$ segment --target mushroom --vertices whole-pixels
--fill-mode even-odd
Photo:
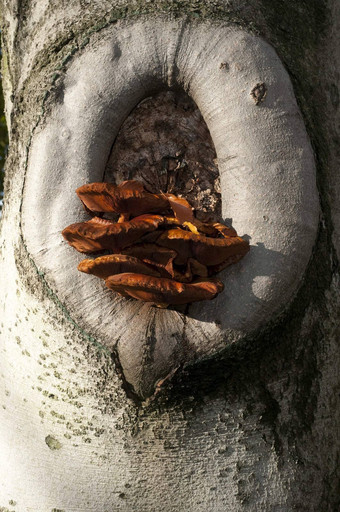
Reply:
[[[182,273],[178,268],[178,267],[174,269],[174,274],[173,276],[175,280],[182,282],[191,282],[194,276],[204,277],[208,277],[208,271],[207,267],[199,262],[193,258],[189,258],[187,262],[186,269]]]
[[[124,273],[108,277],[110,278],[106,279],[106,286],[111,289],[125,296],[128,295],[133,298],[163,306],[168,305],[177,305],[204,300],[208,300],[212,299],[223,290],[224,286],[222,282],[216,279],[202,279],[192,283],[181,283],[171,279],[148,276],[143,274],[131,273]]]
[[[235,229],[233,228],[220,223],[213,223],[212,225],[215,230],[216,230],[225,237],[237,237],[237,233]]]
[[[213,298],[224,289],[220,280],[209,277],[227,266],[240,260],[249,250],[249,243],[238,236],[234,229],[219,223],[202,222],[195,218],[192,208],[186,199],[170,194],[152,194],[144,189],[143,185],[137,181],[126,181],[117,186],[109,183],[92,183],[77,189],[77,193],[87,210],[92,214],[96,212],[103,213],[115,212],[120,214],[117,222],[96,216],[86,222],[73,224],[64,229],[62,233],[69,244],[82,253],[93,253],[107,250],[110,254],[92,259],[85,259],[78,266],[78,270],[105,279],[106,285],[112,290],[125,297],[130,297],[165,307],[170,304],[177,305]],[[168,214],[171,208],[174,216]]]
[[[159,225],[163,220],[163,217],[155,215],[144,215],[140,217],[136,217],[132,220],[119,223],[96,217],[86,222],[72,224],[63,230],[62,234],[69,244],[78,251],[84,253],[91,253],[109,249],[118,252],[139,239],[145,234],[156,230]]]
[[[76,190],[78,196],[88,210],[92,212],[104,212],[128,213],[134,216],[140,215],[144,213],[160,212],[164,212],[170,207],[167,198],[162,194],[153,194],[145,190],[143,184],[135,180],[123,181],[119,186],[113,184],[100,182],[87,184],[80,187]]]
[[[121,254],[111,254],[109,255],[101,256],[94,259],[86,259],[80,262],[78,266],[78,270],[88,274],[92,274],[103,279],[105,279],[115,274],[119,274],[127,272],[132,272],[146,274],[152,276],[160,276],[160,273],[150,265],[135,257]]]
[[[174,268],[174,260],[177,256],[177,252],[173,250],[150,243],[151,244],[136,244],[123,250],[123,254],[134,255],[144,262],[156,267],[159,271],[162,277],[170,277],[181,282],[191,282],[194,275],[202,277],[208,277],[208,272],[207,267],[201,264],[196,260],[192,258],[189,258],[186,264],[186,268],[182,271],[178,267]]]
[[[192,222],[194,220],[194,216],[192,208],[186,199],[178,197],[173,194],[169,193],[165,195],[168,200],[171,207],[176,217],[180,223],[188,222]]]
[[[129,255],[137,257],[146,263],[150,264],[154,266],[158,269],[162,276],[167,277],[173,277],[174,273],[173,266],[173,260],[177,257],[177,252],[173,250],[162,247],[152,243],[145,243],[141,244],[136,244],[124,249],[122,252],[127,255]]]
[[[220,238],[213,238],[179,229],[171,229],[164,232],[157,240],[157,244],[176,251],[178,255],[174,262],[178,264],[184,264],[190,258],[194,258],[204,265],[211,266],[219,265],[232,256],[239,255],[242,257],[249,251],[249,243],[241,238],[236,236]]]

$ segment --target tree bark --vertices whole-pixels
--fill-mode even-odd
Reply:
[[[339,105],[339,52],[340,10],[337,2],[256,0],[166,2],[70,1],[67,6],[58,1],[48,6],[42,1],[1,1],[3,61],[3,83],[11,145],[6,167],[5,200],[1,224],[0,327],[1,333],[0,510],[31,511],[172,511],[337,511],[340,507],[339,428],[340,424],[339,286],[338,261],[340,256]],[[263,328],[221,354],[179,370],[172,380],[147,401],[136,400],[126,393],[126,383],[117,357],[70,311],[58,297],[27,248],[22,229],[22,206],[28,155],[33,137],[45,126],[56,103],[64,99],[56,94],[57,82],[88,45],[98,45],[111,26],[118,30],[143,19],[156,23],[184,18],[190,23],[203,23],[213,27],[220,22],[261,37],[274,47],[289,74],[315,154],[321,215],[317,239],[303,280],[284,312]]]

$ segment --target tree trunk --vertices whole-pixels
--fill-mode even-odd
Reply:
[[[340,509],[339,416],[340,355],[338,345],[340,228],[339,199],[339,52],[340,10],[336,1],[219,1],[91,2],[75,0],[67,4],[9,0],[1,3],[3,83],[11,145],[6,168],[5,201],[1,223],[1,334],[0,511],[172,511],[335,511]],[[257,88],[244,92],[257,124],[240,131],[241,146],[262,161],[254,189],[259,196],[252,200],[249,168],[238,161],[235,168],[244,181],[250,212],[236,208],[237,182],[230,181],[231,193],[225,212],[242,230],[248,219],[260,215],[267,222],[265,207],[270,187],[263,176],[273,168],[266,164],[280,152],[283,172],[277,180],[278,207],[276,239],[263,239],[264,246],[276,248],[274,261],[254,237],[250,255],[264,255],[261,271],[254,275],[254,289],[269,282],[271,289],[260,301],[249,295],[249,303],[230,297],[230,309],[217,302],[214,327],[196,308],[187,315],[170,310],[152,313],[143,309],[137,321],[144,325],[143,314],[156,316],[155,324],[148,323],[142,343],[156,345],[153,362],[139,349],[136,320],[130,326],[126,311],[120,314],[115,303],[112,320],[102,313],[111,310],[110,298],[89,296],[87,285],[81,286],[73,275],[73,253],[64,260],[57,224],[61,218],[75,219],[79,211],[70,198],[79,180],[82,185],[88,176],[65,173],[66,189],[60,187],[61,160],[69,170],[78,153],[91,146],[102,107],[101,86],[108,92],[112,83],[100,74],[100,62],[89,58],[107,44],[111,47],[109,66],[125,69],[124,80],[134,85],[115,105],[107,128],[117,130],[130,111],[147,93],[137,94],[133,76],[137,68],[153,64],[147,53],[154,45],[172,52],[179,63],[186,36],[197,33],[197,77],[202,53],[213,38],[228,51],[245,54],[251,42],[253,56],[229,76],[247,76],[266,64],[266,73],[279,81],[283,98],[272,99],[270,86],[264,94],[259,73]],[[206,108],[193,79],[191,92],[209,127],[217,151],[220,173],[229,158],[221,159],[220,130],[209,117],[221,112],[217,92]],[[321,212],[317,235],[314,227],[318,212],[314,193],[312,152],[290,87],[289,76],[314,153]],[[247,112],[237,101],[222,95],[221,104],[230,101],[230,120],[242,116],[243,126],[248,126]],[[270,125],[270,106],[280,109],[287,131],[275,140],[281,121]],[[157,65],[166,70],[170,89],[182,71],[160,59]],[[91,93],[99,115],[86,119],[75,113],[82,100],[84,111],[91,110],[87,95]],[[246,263],[225,276],[233,283],[240,283],[248,271]],[[108,155],[100,149],[106,134],[100,132],[94,158],[107,162]],[[183,340],[176,330],[178,317],[189,327]],[[266,130],[260,148],[253,145],[257,131]],[[111,345],[120,328],[131,334]],[[131,42],[140,40],[140,47],[133,62]],[[79,137],[68,152],[65,148],[78,129]],[[229,64],[221,60],[220,73],[227,73]],[[54,197],[66,197],[56,211]],[[90,150],[83,161],[84,169],[92,157]],[[293,180],[298,165],[303,179]],[[232,309],[236,325],[226,319]],[[176,44],[171,37],[180,29]]]

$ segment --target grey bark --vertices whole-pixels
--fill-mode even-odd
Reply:
[[[10,127],[10,152],[7,164],[5,202],[1,227],[1,336],[0,509],[20,511],[167,511],[277,510],[334,511],[340,508],[339,461],[339,288],[338,259],[340,255],[339,172],[339,36],[340,10],[336,2],[259,1],[155,3],[91,2],[53,2],[53,6],[40,2],[1,2],[1,17],[4,54],[3,73],[7,120]],[[126,395],[118,361],[73,316],[51,289],[30,255],[22,236],[21,209],[27,155],[36,126],[45,123],[54,106],[56,82],[88,41],[100,41],[104,30],[140,19],[153,19],[156,24],[160,20],[185,17],[194,23],[225,23],[263,37],[276,51],[288,71],[315,154],[322,216],[317,239],[302,285],[287,310],[279,319],[226,353],[178,372],[152,401],[137,403]]]
[[[272,48],[260,38],[225,23],[194,22],[183,19],[159,20],[137,20],[103,28],[72,60],[63,79],[59,78],[49,99],[50,111],[40,118],[29,146],[21,216],[23,240],[40,273],[75,321],[99,340],[105,347],[116,351],[126,379],[140,397],[145,398],[152,394],[155,382],[166,377],[183,364],[208,357],[257,331],[282,311],[298,288],[310,258],[318,227],[319,210],[313,154],[287,73]],[[230,218],[237,233],[251,236],[251,251],[241,263],[220,274],[225,284],[224,291],[213,300],[190,304],[185,311],[162,310],[114,295],[98,280],[78,273],[77,266],[81,258],[65,243],[60,234],[65,226],[87,216],[74,190],[84,183],[100,181],[107,170],[107,161],[118,130],[137,102],[156,91],[170,86],[184,89],[196,102],[209,127],[215,145],[219,169],[223,219]],[[252,92],[261,79],[268,91],[260,104],[255,103]],[[154,139],[159,140],[160,127],[153,132]],[[228,63],[228,70],[221,66],[221,60]]]

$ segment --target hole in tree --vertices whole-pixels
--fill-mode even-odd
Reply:
[[[185,92],[163,91],[151,97],[146,98],[135,107],[122,125],[112,148],[105,173],[105,181],[117,184],[125,180],[139,179],[149,191],[156,193],[160,191],[172,193],[185,197],[195,209],[196,217],[203,221],[221,221],[221,207],[220,180],[214,145],[207,126],[196,104]]]

